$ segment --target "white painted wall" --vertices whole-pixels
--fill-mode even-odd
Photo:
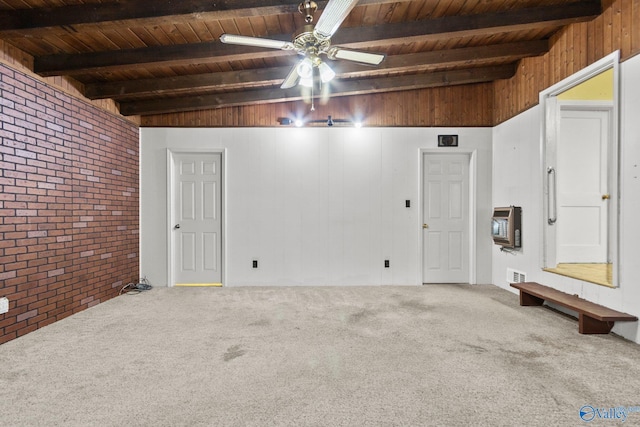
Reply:
[[[511,205],[523,206],[523,248],[516,255],[500,252],[497,246],[492,249],[493,284],[517,292],[507,284],[506,268],[513,268],[527,273],[527,280],[539,282],[571,294],[576,294],[588,300],[640,317],[640,264],[637,259],[640,249],[640,224],[637,219],[640,208],[640,119],[640,55],[621,64],[621,179],[621,223],[620,250],[621,268],[619,288],[613,289],[541,271],[540,260],[542,248],[542,172],[540,164],[540,129],[541,113],[539,105],[494,128],[493,133],[493,205]],[[640,333],[637,322],[616,322],[613,331],[640,344]]]
[[[440,129],[436,128],[233,128],[226,129],[142,128],[141,136],[141,271],[155,286],[167,285],[167,242],[169,227],[167,216],[167,149],[224,149],[226,175],[225,286],[261,285],[417,285],[421,283],[421,149],[437,149],[437,134],[459,134],[460,149],[477,153],[477,225],[476,242],[477,264],[476,283],[491,283],[491,241],[487,233],[491,210],[491,128]],[[259,259],[259,269],[251,269],[252,259]],[[391,268],[384,269],[384,259],[390,259]],[[405,208],[405,199],[411,200],[411,208]]]

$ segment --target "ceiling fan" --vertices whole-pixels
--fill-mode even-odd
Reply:
[[[312,26],[313,14],[317,9],[317,4],[313,1],[303,1],[297,9],[305,16],[306,25],[298,32],[293,35],[293,40],[289,42],[261,38],[227,34],[222,34],[219,40],[223,43],[294,51],[304,58],[293,67],[282,83],[281,88],[290,88],[298,84],[309,87],[313,86],[314,71],[316,68],[323,84],[335,78],[335,72],[321,59],[320,55],[324,55],[331,60],[339,59],[352,61],[370,65],[379,65],[386,55],[346,49],[336,46],[331,46],[331,37],[358,2],[358,0],[330,0],[315,26]]]

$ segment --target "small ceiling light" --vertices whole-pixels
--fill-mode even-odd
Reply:
[[[334,78],[336,74],[326,63],[322,62],[321,62],[318,67],[319,69],[320,77],[323,83],[326,83],[330,81]]]
[[[357,128],[361,128],[362,126],[362,122],[358,121],[354,122],[354,127]]]
[[[295,122],[295,126],[298,127],[302,127],[303,125],[303,121],[299,119],[296,119]]]

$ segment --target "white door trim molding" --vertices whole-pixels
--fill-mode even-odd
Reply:
[[[419,186],[420,208],[420,214],[417,219],[416,224],[416,228],[421,233],[421,237],[418,241],[418,254],[419,252],[418,275],[422,284],[424,258],[423,247],[423,242],[424,234],[422,231],[422,222],[424,215],[423,209],[424,203],[424,191],[423,178],[425,170],[424,155],[447,154],[467,154],[469,157],[469,249],[469,284],[477,284],[477,188],[477,149],[451,148],[425,149],[423,147],[419,152],[420,158],[420,182]]]
[[[173,263],[175,252],[175,241],[174,233],[171,233],[172,224],[175,224],[174,212],[172,208],[175,196],[174,191],[174,167],[176,154],[221,154],[221,160],[222,175],[221,196],[222,205],[221,214],[221,220],[222,240],[221,244],[222,250],[221,258],[222,266],[222,280],[223,286],[226,282],[227,261],[226,263],[227,244],[226,215],[226,193],[227,183],[225,149],[198,149],[166,148],[166,154],[167,182],[166,186],[167,196],[166,214],[167,250],[167,256],[166,260],[167,270],[167,287],[175,287],[175,275],[173,267]]]
[[[613,102],[611,138],[611,156],[609,160],[611,185],[612,208],[610,218],[610,231],[612,271],[612,285],[616,287],[620,286],[619,278],[621,274],[622,267],[620,263],[621,256],[619,215],[621,211],[620,174],[619,164],[621,155],[619,138],[620,126],[620,50],[608,55],[539,93],[540,115],[539,177],[543,190],[541,220],[538,227],[542,237],[542,243],[539,250],[539,263],[541,269],[555,265],[556,255],[554,230],[548,225],[548,215],[553,194],[551,186],[547,177],[548,155],[555,154],[547,150],[556,143],[557,137],[556,133],[557,125],[556,110],[558,106],[556,96],[572,88],[609,69],[613,69]]]

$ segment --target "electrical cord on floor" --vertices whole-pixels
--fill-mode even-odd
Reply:
[[[142,277],[138,283],[134,283],[132,282],[128,284],[121,288],[119,295],[121,295],[124,291],[128,289],[127,294],[136,294],[152,289],[152,286],[146,277]]]

